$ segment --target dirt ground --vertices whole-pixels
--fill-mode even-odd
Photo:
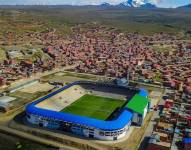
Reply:
[[[67,146],[76,147],[74,148],[80,147],[80,149],[85,150],[137,150],[140,143],[141,139],[150,120],[152,115],[152,112],[147,115],[147,116],[142,127],[140,128],[133,127],[128,136],[127,137],[120,140],[114,141],[102,141],[89,139],[81,137],[71,134],[67,133],[63,133],[59,131],[57,131],[53,132],[47,129],[34,128],[29,126],[19,124],[15,123],[10,126],[12,130],[13,129],[16,128],[14,129],[27,133],[34,133],[30,135],[34,135],[36,137],[48,140],[61,143]],[[86,147],[88,143],[88,145],[90,146]]]
[[[87,80],[91,81],[95,81],[101,78],[104,78],[102,77],[90,74],[86,74],[71,72],[56,72],[58,73],[47,75],[48,76],[44,76],[39,80],[46,82],[52,82],[67,83],[73,83],[71,82],[86,80],[87,82]]]
[[[54,86],[49,84],[50,83],[38,83],[40,82],[36,83],[30,86],[24,88],[18,91],[20,91],[26,93],[32,93],[41,92],[45,92],[50,90],[54,88]]]
[[[56,149],[43,145],[30,141],[17,137],[13,137],[13,136],[1,133],[0,134],[0,149],[3,150],[17,150],[15,149],[24,150],[56,150]]]
[[[48,99],[37,104],[36,107],[37,107],[45,109],[57,111],[61,111],[64,108],[68,106],[85,94],[85,90],[83,90],[80,86],[76,85],[71,87],[70,88],[63,91],[57,94],[52,97],[48,98]]]

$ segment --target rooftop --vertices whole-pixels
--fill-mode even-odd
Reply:
[[[149,101],[149,99],[143,96],[141,96],[138,94],[137,94],[126,104],[125,108],[126,106],[127,108],[136,112],[140,114],[144,114],[144,110],[147,105]]]
[[[0,104],[4,103],[8,103],[15,100],[16,98],[8,96],[4,96],[0,97]]]
[[[191,143],[191,138],[184,138],[183,141],[185,143]]]
[[[3,107],[7,107],[12,101],[16,100],[16,98],[8,96],[3,96],[1,97],[0,98],[0,106]]]

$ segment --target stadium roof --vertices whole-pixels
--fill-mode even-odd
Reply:
[[[139,95],[144,96],[142,97],[147,97],[148,95],[148,91],[144,89],[140,89]]]
[[[191,143],[191,138],[184,138],[183,141],[183,143]]]
[[[138,94],[136,94],[126,105],[125,107],[140,114],[144,114],[144,110],[147,105],[149,101],[149,99],[145,97]]]
[[[122,110],[121,114],[115,120],[107,121],[99,120],[92,118],[76,115],[68,113],[58,112],[35,107],[35,105],[51,97],[64,90],[80,83],[81,83],[81,81],[79,82],[75,82],[64,87],[41,98],[36,101],[31,103],[32,104],[27,105],[26,110],[27,113],[45,117],[48,118],[52,118],[50,119],[65,121],[77,124],[79,124],[90,127],[97,128],[104,130],[116,130],[124,128],[131,120],[132,118],[132,112],[131,112],[126,109]],[[141,97],[143,98],[142,95]]]

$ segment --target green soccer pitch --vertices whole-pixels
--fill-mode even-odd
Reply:
[[[125,102],[124,100],[120,100],[109,98],[108,98],[97,96],[86,94],[70,105],[62,110],[60,111],[62,112],[69,113],[77,115],[84,116],[101,120],[106,120],[112,113],[117,107],[121,107]]]

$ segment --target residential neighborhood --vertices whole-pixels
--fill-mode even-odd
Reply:
[[[68,65],[78,64],[75,71],[79,72],[110,76],[111,77],[123,77],[130,73],[130,80],[157,84],[176,89],[180,89],[187,93],[191,93],[191,66],[190,62],[191,58],[191,47],[189,42],[178,39],[177,37],[168,35],[164,33],[156,34],[152,36],[140,35],[137,33],[129,33],[127,34],[121,33],[116,29],[97,25],[93,25],[89,27],[78,25],[72,29],[74,33],[70,36],[65,37],[57,36],[54,29],[39,33],[29,33],[17,38],[17,42],[23,42],[23,39],[29,39],[31,45],[38,44],[42,47],[40,50],[30,49],[24,50],[16,49],[9,49],[6,53],[6,59],[0,63],[1,72],[0,73],[0,85],[8,85],[13,81],[23,78],[29,77],[35,73],[50,70]]]
[[[9,88],[8,95],[1,95],[1,112],[9,112],[12,108],[19,107],[28,103],[41,96],[53,91],[59,87],[65,85],[66,81],[62,81],[62,77],[66,76],[74,79],[69,80],[77,80],[74,78],[86,76],[83,74],[95,75],[109,78],[116,79],[117,83],[122,86],[128,86],[129,82],[159,87],[163,90],[168,90],[161,100],[162,104],[156,104],[151,107],[152,111],[150,113],[156,114],[153,127],[146,143],[148,150],[174,150],[178,149],[185,150],[190,150],[191,111],[191,44],[189,40],[184,40],[178,37],[163,32],[152,35],[146,35],[135,32],[131,33],[123,33],[116,28],[108,27],[94,23],[90,24],[79,24],[72,28],[72,35],[62,36],[57,34],[55,29],[51,29],[38,33],[26,33],[17,37],[14,33],[7,33],[7,38],[1,39],[1,45],[5,51],[5,58],[0,63],[0,85],[2,89],[9,87],[13,83],[21,79],[27,80],[39,73],[49,72],[69,66],[76,65],[71,69],[67,69],[77,75],[66,75],[67,73],[60,72],[53,78],[54,74],[50,74],[50,78],[52,77],[53,82],[48,78],[26,82],[26,86],[32,86],[26,90],[25,84],[20,84],[16,90],[21,95],[25,92],[27,99],[18,97],[17,93],[12,95]],[[33,91],[36,83],[36,96],[30,92]],[[144,125],[144,120],[141,120],[139,124]],[[42,87],[46,90],[39,92]],[[25,101],[19,102],[20,98]],[[56,78],[60,75],[60,79]],[[82,80],[87,80],[86,77]],[[17,99],[14,97],[16,95]],[[141,115],[146,116],[141,113]]]

